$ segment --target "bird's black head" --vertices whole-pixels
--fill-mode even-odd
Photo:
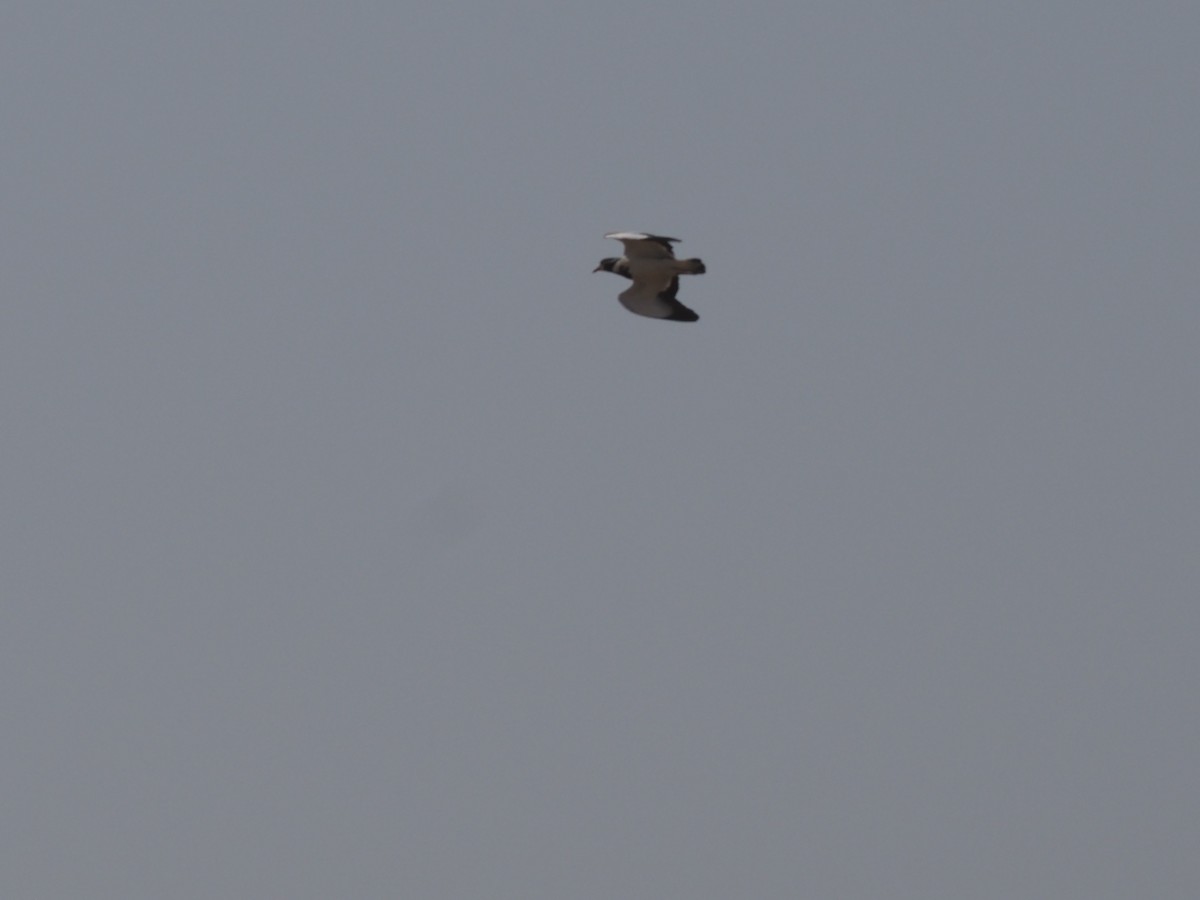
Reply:
[[[602,271],[610,272],[632,280],[628,261],[622,258],[604,258],[593,272]]]

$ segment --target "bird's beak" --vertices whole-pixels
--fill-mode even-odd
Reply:
[[[596,268],[592,270],[592,273],[598,272],[602,270],[602,266],[597,266]]]

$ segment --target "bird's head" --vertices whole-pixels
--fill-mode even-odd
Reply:
[[[593,271],[593,273],[601,271],[613,272],[616,265],[619,260],[618,258],[606,258],[601,260],[598,266]]]

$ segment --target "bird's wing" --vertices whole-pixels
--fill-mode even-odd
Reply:
[[[621,241],[625,249],[625,256],[630,259],[641,258],[655,259],[674,258],[674,252],[671,244],[680,239],[637,232],[617,232],[604,235],[605,237]]]
[[[634,280],[632,286],[620,294],[618,298],[621,304],[628,310],[636,314],[653,318],[687,322],[697,321],[699,316],[676,299],[679,285],[678,277],[664,277],[654,278],[643,277]]]

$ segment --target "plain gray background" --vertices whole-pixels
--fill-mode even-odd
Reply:
[[[772,3],[65,3],[8,3],[0,17],[3,150],[0,696],[3,708],[0,893],[11,898],[998,898],[1193,898],[1200,894],[1198,342],[1200,6],[1188,2]],[[591,272],[616,228],[674,234],[710,268],[680,293],[703,317],[693,326],[636,318],[616,304],[621,279]]]

